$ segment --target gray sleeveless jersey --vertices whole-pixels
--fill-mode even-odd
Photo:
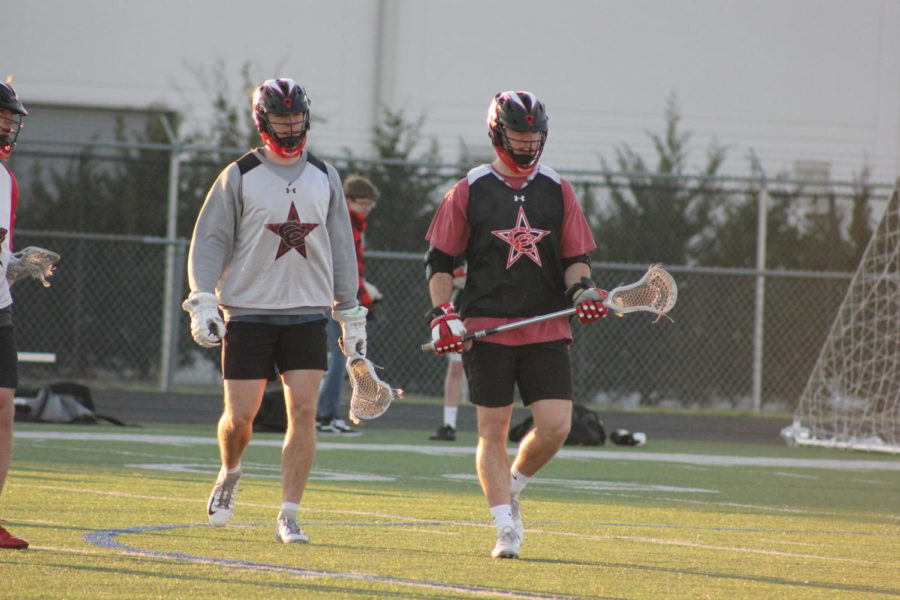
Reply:
[[[268,161],[260,150],[254,150],[224,169],[209,191],[196,223],[189,256],[188,273],[191,292],[215,292],[227,318],[248,314],[314,314],[333,307],[342,310],[356,306],[358,279],[356,259],[348,209],[337,170],[305,151],[297,163],[282,166]]]

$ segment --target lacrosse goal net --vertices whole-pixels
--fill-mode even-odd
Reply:
[[[790,444],[833,447],[900,453],[900,197],[899,179],[883,216],[861,260],[800,399],[792,425],[782,430],[782,437]]]

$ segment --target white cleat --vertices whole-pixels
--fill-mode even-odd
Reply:
[[[212,525],[217,526],[225,526],[231,519],[234,511],[236,495],[238,490],[239,476],[231,481],[227,479],[220,479],[216,481],[208,502],[208,517]]]
[[[287,517],[283,515],[279,515],[276,523],[275,536],[275,541],[287,544],[292,543],[300,543],[305,544],[309,542],[309,538],[300,527],[296,520]]]
[[[514,527],[507,526],[502,529],[499,534],[492,553],[492,558],[519,558],[519,553],[521,541],[519,536]]]

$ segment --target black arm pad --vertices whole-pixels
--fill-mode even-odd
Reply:
[[[562,265],[564,270],[570,266],[577,263],[582,263],[587,264],[589,267],[591,264],[590,258],[588,254],[583,254],[562,259]]]
[[[430,246],[425,256],[426,280],[428,282],[435,273],[446,273],[452,275],[454,267],[455,257],[445,253],[433,246]]]

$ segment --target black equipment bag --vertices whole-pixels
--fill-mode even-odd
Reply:
[[[572,423],[570,431],[564,445],[601,446],[605,444],[606,434],[602,421],[597,413],[579,404],[573,403],[572,418]],[[519,442],[533,426],[533,417],[529,415],[520,423],[510,428],[509,441]]]

